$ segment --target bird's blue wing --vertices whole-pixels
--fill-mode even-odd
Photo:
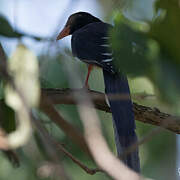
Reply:
[[[89,24],[75,32],[72,36],[72,44],[71,42],[73,55],[79,58],[80,60],[90,64],[94,64],[101,67],[107,71],[113,73],[115,72],[113,65],[113,60],[112,53],[109,42],[109,38],[108,33],[109,35],[109,29],[113,27],[108,24],[100,22],[101,23],[97,22],[98,23],[93,23]]]

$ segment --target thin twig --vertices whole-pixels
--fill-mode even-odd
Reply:
[[[160,127],[155,127],[157,128],[153,128],[148,134],[144,135],[142,139],[141,139],[136,143],[132,144],[131,146],[126,149],[120,157],[121,158],[123,159],[124,158],[128,155],[133,152],[141,145],[145,143],[150,140],[154,136],[162,131],[162,128]]]
[[[18,156],[16,152],[11,150],[7,150],[9,151],[3,151],[3,152],[12,164],[14,167],[19,167],[20,165],[19,157]]]
[[[134,151],[141,145],[147,142],[151,139],[156,135],[162,131],[164,127],[165,129],[171,121],[168,117],[166,122],[165,120],[163,123],[163,125],[162,123],[160,127],[156,127],[154,128],[149,132],[145,135],[144,135],[142,139],[141,139],[137,142],[133,144],[124,151],[120,157],[121,158],[123,158]]]
[[[75,163],[79,166],[86,172],[89,174],[93,175],[98,172],[103,172],[103,171],[97,168],[95,169],[91,169],[86,166],[76,158],[69,152],[58,142],[53,138],[50,136],[48,132],[42,124],[40,124],[40,121],[38,117],[38,119],[33,116],[34,120],[34,123],[37,129],[37,131],[41,133],[42,136],[43,134],[44,139],[49,140],[47,141],[51,143],[48,145],[54,146],[52,147],[56,149],[56,151],[58,151],[62,152],[66,155]]]
[[[56,146],[60,151],[64,152],[64,154],[65,154],[75,163],[79,166],[85,171],[89,174],[93,175],[98,172],[104,172],[104,171],[98,168],[92,169],[91,169],[86,166],[80,161],[76,158],[64,148],[61,144],[54,140],[53,140]]]
[[[59,162],[59,158],[57,154],[56,147],[55,149],[54,143],[51,139],[48,133],[44,127],[42,125],[37,117],[32,113],[31,112],[31,117],[33,124],[34,125],[36,129],[39,134],[42,141],[43,142],[47,152],[48,152],[48,154],[53,161],[57,166],[58,163],[58,170],[57,172],[60,177],[58,178],[60,179],[62,178],[64,180],[70,179],[66,173],[65,172],[63,165]]]

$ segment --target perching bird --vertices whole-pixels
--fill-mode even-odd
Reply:
[[[129,96],[129,98],[125,99],[120,99],[116,100],[109,98],[110,107],[112,112],[116,145],[119,158],[125,150],[131,145],[137,142],[137,137],[135,131],[135,123],[132,103],[130,97],[130,94],[128,82],[126,76],[121,73],[115,65],[114,62],[115,59],[109,45],[109,30],[114,27],[109,24],[103,22],[99,19],[86,12],[80,12],[73,14],[69,17],[65,26],[58,36],[57,40],[64,38],[65,36],[72,35],[71,44],[73,55],[78,58],[85,63],[89,64],[88,73],[85,84],[88,85],[88,79],[93,66],[98,66],[102,68],[104,77],[105,89],[106,94],[125,94]],[[125,164],[136,172],[140,172],[140,165],[139,161],[138,150],[137,150],[127,155],[124,159],[122,159]]]

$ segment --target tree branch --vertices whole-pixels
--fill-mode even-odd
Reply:
[[[177,134],[180,134],[180,118],[166,113],[161,112],[158,108],[153,108],[137,104],[138,103],[133,103],[134,107],[135,119],[144,123],[152,124],[153,125],[160,126]],[[73,93],[81,93],[81,89],[72,89],[74,90],[66,89],[42,89],[42,92],[48,96],[52,103],[57,104],[76,104]],[[111,112],[109,106],[107,105],[104,93],[99,92],[91,90],[89,90],[89,95],[94,104],[97,109],[107,112]],[[118,98],[123,98],[123,96],[119,96]],[[110,98],[113,98],[112,94],[111,96],[110,94]]]
[[[67,156],[75,163],[80,167],[87,173],[91,175],[93,175],[97,173],[98,172],[104,172],[104,171],[98,168],[94,168],[94,169],[89,168],[85,165],[79,160],[76,158],[69,152],[59,143],[57,141],[53,140],[54,144],[56,145],[57,149],[61,151]]]

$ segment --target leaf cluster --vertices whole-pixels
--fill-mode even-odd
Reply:
[[[117,15],[115,22],[115,27],[111,33],[113,39],[111,39],[113,51],[115,55],[115,63],[121,71],[133,77],[141,76],[145,76],[149,78],[154,84],[161,98],[165,101],[176,106],[178,105],[179,97],[180,84],[179,80],[180,72],[180,53],[179,49],[180,45],[180,12],[179,1],[177,0],[170,1],[158,0],[155,4],[155,12],[154,17],[151,21],[147,22],[133,22],[121,14]]]

